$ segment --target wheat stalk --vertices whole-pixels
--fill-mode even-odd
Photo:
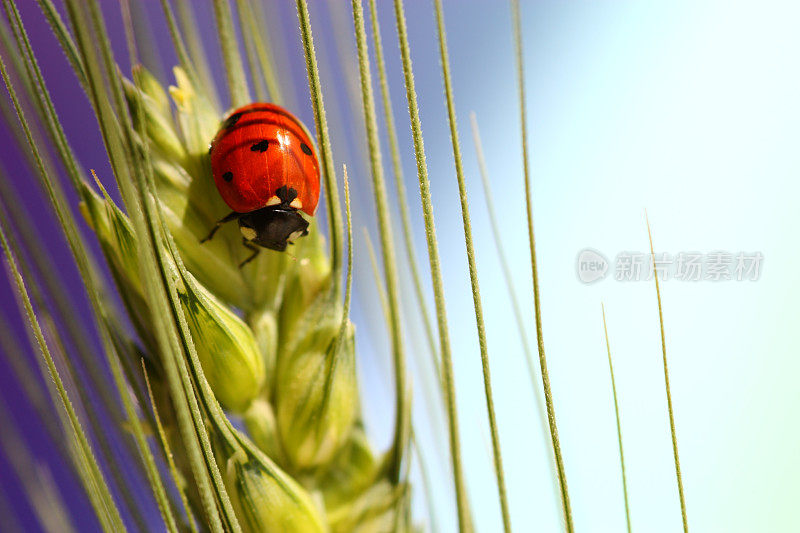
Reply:
[[[337,131],[330,131],[325,104],[333,99],[314,45],[327,42],[317,4],[296,0],[297,31],[293,48],[280,42],[274,9],[254,0],[212,0],[215,37],[210,39],[196,26],[195,4],[188,0],[160,0],[159,5],[177,62],[167,75],[146,60],[152,56],[148,20],[131,0],[116,2],[125,35],[111,36],[99,0],[64,0],[63,11],[50,0],[36,0],[92,109],[86,126],[98,128],[111,171],[83,167],[54,105],[45,74],[39,64],[15,0],[0,0],[0,73],[10,98],[0,100],[0,111],[65,240],[89,306],[88,317],[76,317],[72,293],[24,205],[16,203],[17,186],[0,161],[0,242],[18,313],[29,324],[27,349],[0,315],[0,345],[24,396],[58,454],[80,483],[101,530],[357,532],[439,530],[441,498],[453,497],[459,531],[473,531],[468,466],[463,458],[457,395],[458,390],[440,254],[404,1],[392,2],[399,56],[417,174],[428,262],[418,266],[410,204],[403,178],[401,139],[392,107],[389,66],[382,40],[378,2],[370,0],[368,17],[360,0],[350,0],[354,58],[342,54],[348,33],[334,27],[340,65],[353,67],[349,106],[364,142],[358,148],[369,180],[334,152]],[[212,241],[200,241],[229,210],[214,187],[208,148],[230,109],[253,101],[306,102],[321,168],[325,209],[288,254],[266,249],[242,268],[247,255],[236,227],[222,227]],[[498,505],[497,529],[511,531],[513,514],[501,452],[501,433],[493,393],[490,360],[460,141],[442,1],[433,0],[435,27],[472,295]],[[360,244],[369,256],[388,334],[386,352],[366,355],[391,361],[394,420],[390,446],[380,451],[369,441],[359,391],[355,327],[350,318]],[[574,526],[544,349],[528,155],[521,19],[517,0],[511,0],[536,332],[545,406],[539,406],[545,439],[549,433],[567,532]],[[80,528],[47,470],[37,467],[5,406],[0,405],[0,449],[10,458],[37,519],[46,530]],[[451,479],[443,480],[452,491],[440,496],[412,406],[414,369],[423,382],[422,408],[430,411],[434,439],[447,433]],[[493,230],[532,385],[535,378],[526,326],[498,230],[482,148],[473,116],[475,143]],[[308,89],[298,90],[279,72],[273,52],[291,50],[305,67]],[[675,463],[684,527],[688,530],[662,322],[662,350]],[[377,255],[366,227],[363,240],[354,239],[353,219],[374,208]],[[617,391],[608,347],[627,517],[630,524]],[[395,188],[387,187],[381,142],[386,134]],[[371,206],[353,199],[348,168],[356,188],[372,190]],[[424,493],[428,524],[411,500],[414,489]],[[13,527],[18,520],[0,489],[0,509]],[[408,312],[418,313],[424,337],[414,340]],[[212,70],[211,46],[224,65],[219,75]],[[381,113],[373,92],[373,67],[377,69]],[[407,262],[398,261],[394,242],[401,238]],[[111,44],[123,41],[128,54],[118,58]],[[333,25],[347,21],[332,5]]]
[[[355,376],[353,328],[348,319],[352,270],[348,267],[345,298],[342,302],[341,217],[320,86],[316,72],[308,8],[298,3],[326,181],[333,256],[328,255],[318,229],[297,245],[292,261],[282,254],[266,252],[248,269],[237,269],[241,257],[236,234],[223,230],[208,247],[199,241],[224,207],[208,188],[207,144],[224,117],[214,94],[199,80],[207,62],[198,60],[198,48],[188,52],[168,1],[161,2],[182,66],[174,68],[175,84],[167,90],[141,65],[121,80],[97,2],[67,2],[67,13],[75,31],[74,38],[49,0],[40,3],[95,110],[114,172],[113,181],[91,176],[79,166],[61,127],[13,1],[3,3],[26,62],[16,71],[35,106],[37,122],[44,123],[81,199],[81,211],[95,232],[126,309],[113,309],[94,296],[96,319],[106,333],[106,353],[117,380],[116,395],[124,400],[128,420],[138,420],[124,379],[150,404],[160,438],[156,442],[185,504],[179,506],[167,496],[139,423],[132,424],[143,463],[168,531],[178,531],[180,521],[194,528],[195,519],[213,531],[262,530],[347,531],[390,523],[407,530],[406,480],[399,466],[408,439],[398,442],[396,466],[388,471],[363,438]],[[1,69],[37,167],[74,252],[92,294],[100,292],[94,269],[75,229],[76,222],[40,150],[42,135],[35,138],[4,63]],[[59,397],[82,454],[74,456],[104,530],[124,530],[118,507],[72,405],[67,387],[59,386]],[[241,64],[229,5],[215,1],[215,12],[233,103],[247,103],[250,83]],[[251,71],[259,60],[264,75],[271,69],[265,45],[251,33],[247,39]],[[38,324],[38,315],[28,297],[4,232],[1,238],[31,321]],[[121,2],[131,63],[138,64],[136,35],[128,2]],[[44,334],[35,334],[57,385],[61,374],[52,359]],[[122,310],[129,317],[138,333],[135,339],[117,325]],[[249,436],[231,426],[228,413],[243,414]],[[112,183],[121,191],[124,205],[118,205],[105,190]],[[253,13],[249,2],[238,2],[240,16]],[[352,238],[348,223],[348,265],[352,264]],[[192,10],[183,2],[178,6],[184,19]],[[113,339],[135,349],[117,351]],[[258,85],[276,92],[275,84],[261,80]],[[345,185],[347,219],[351,206]]]

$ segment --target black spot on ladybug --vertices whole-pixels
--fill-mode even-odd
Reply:
[[[236,113],[232,115],[225,121],[224,128],[229,128],[233,126],[238,122],[242,115],[242,113]]]
[[[251,151],[256,152],[260,152],[262,153],[266,151],[268,147],[268,140],[265,139],[257,143],[252,145],[250,148]]]
[[[301,150],[307,155],[312,155],[312,152],[310,148],[307,144],[303,143],[301,143]]]
[[[225,181],[228,182],[232,181],[233,177],[233,173],[229,171],[227,172],[225,172],[222,176]]]

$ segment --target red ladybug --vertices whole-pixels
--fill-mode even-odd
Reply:
[[[267,103],[254,103],[235,110],[228,116],[211,144],[210,157],[213,177],[217,188],[224,201],[234,211],[217,222],[210,234],[200,242],[210,240],[222,224],[237,219],[243,238],[243,244],[254,252],[240,266],[253,260],[259,252],[257,245],[282,252],[296,239],[306,234],[309,223],[299,211],[313,217],[318,203],[320,190],[320,169],[313,145],[306,129],[296,117],[282,107]]]

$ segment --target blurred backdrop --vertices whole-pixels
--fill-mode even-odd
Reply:
[[[799,230],[800,103],[800,6],[796,2],[522,1],[530,150],[545,343],[577,531],[623,531],[625,522],[614,411],[600,306],[605,304],[619,397],[633,528],[641,532],[678,531],[680,514],[667,413],[655,289],[646,272],[629,280],[627,261],[648,251],[645,209],[649,215],[656,252],[667,254],[662,292],[672,392],[690,527],[707,532],[799,531],[800,435],[793,427],[800,404],[800,343],[796,236]],[[505,246],[534,352],[533,311],[510,10],[506,2],[463,0],[444,2],[455,93],[513,524],[517,531],[558,531],[562,518],[551,471],[549,437],[544,435],[490,228],[469,123],[469,112],[476,112]],[[467,479],[478,531],[497,531],[500,527],[477,339],[432,8],[428,0],[408,0],[406,6],[445,282]],[[359,99],[350,98],[359,80],[349,2],[311,1],[312,16],[337,164],[348,163],[353,190],[356,268],[353,320],[357,326],[359,367],[367,429],[376,446],[389,446],[393,411],[387,338],[361,227],[376,234]],[[35,2],[18,2],[60,114],[82,164],[108,176],[111,171],[88,103]],[[432,429],[445,423],[421,376],[431,368],[406,265],[400,263],[415,385],[415,424],[430,467],[436,514],[442,532],[456,529],[445,434]],[[419,259],[427,260],[416,173],[391,3],[379,2],[380,18]],[[59,229],[5,128],[0,129],[0,156],[15,179],[17,198],[36,214],[31,221],[63,263],[65,283],[81,305],[76,320],[88,309]],[[47,464],[86,530],[97,528],[75,480],[49,454],[45,435],[35,424],[7,370],[0,365],[0,399],[8,406],[35,456]],[[293,3],[273,1],[268,5],[278,64],[296,89],[286,102],[308,125],[313,123]],[[137,15],[152,25],[152,57],[163,82],[171,82],[175,60],[157,0],[140,2]],[[0,458],[1,490],[23,518],[31,519],[7,455]],[[198,1],[196,9],[216,71],[222,79],[210,2]],[[117,1],[102,1],[124,73],[128,70]],[[579,254],[590,247],[607,269],[604,277],[587,284],[579,276]],[[24,340],[9,283],[0,283],[3,321]],[[700,280],[675,277],[681,257],[700,256]],[[736,280],[738,258],[757,258],[758,271]],[[413,468],[416,514],[423,521],[425,513],[418,470]],[[385,168],[390,177],[386,139],[382,130]],[[714,274],[714,268],[730,271],[732,280]]]

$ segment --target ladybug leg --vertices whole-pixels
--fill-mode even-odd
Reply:
[[[252,254],[249,256],[238,265],[240,269],[244,267],[247,263],[253,261],[257,257],[260,252],[260,248],[253,244],[249,241],[243,237],[242,243],[245,247],[252,251]]]
[[[216,222],[214,227],[208,235],[204,238],[200,240],[200,243],[203,243],[212,239],[214,235],[219,229],[223,224],[236,220],[241,216],[241,213],[236,212],[232,212],[227,215],[221,219]]]

